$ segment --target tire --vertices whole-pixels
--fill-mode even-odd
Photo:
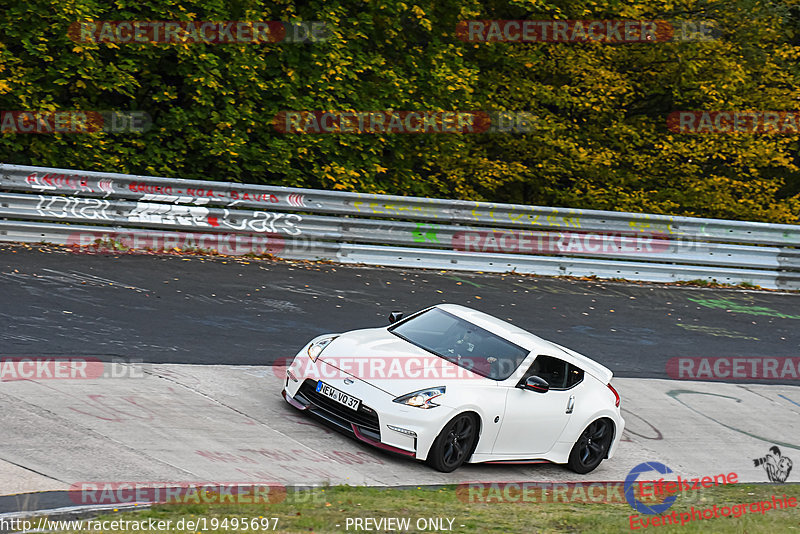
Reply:
[[[585,474],[592,471],[606,458],[613,439],[614,431],[614,424],[608,419],[598,419],[589,424],[583,431],[574,445],[569,455],[568,466],[571,470],[579,474]]]
[[[428,455],[427,463],[436,470],[447,473],[453,471],[463,464],[472,454],[478,439],[478,425],[477,418],[470,414],[464,413],[457,416],[447,423],[434,442]]]

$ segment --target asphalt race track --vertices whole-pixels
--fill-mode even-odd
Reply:
[[[545,278],[337,266],[328,264],[285,263],[196,257],[123,255],[119,256],[72,254],[57,250],[45,253],[18,248],[0,249],[0,340],[3,356],[83,356],[133,358],[153,363],[267,365],[280,358],[292,357],[307,340],[319,334],[384,325],[390,311],[412,312],[436,303],[449,302],[473,307],[505,319],[548,339],[581,352],[611,368],[617,377],[666,378],[665,367],[670,357],[715,357],[799,356],[800,294],[579,281]]]
[[[724,382],[667,380],[666,363],[676,357],[799,357],[800,295],[771,292],[649,285],[497,275],[368,268],[189,256],[91,255],[11,246],[0,248],[0,357],[72,356],[134,362],[141,374],[130,379],[56,380],[14,380],[0,382],[0,481],[0,512],[50,506],[65,499],[63,492],[10,496],[30,492],[62,492],[80,481],[172,481],[243,480],[298,484],[340,483],[385,485],[438,484],[480,480],[582,480],[561,466],[467,466],[447,475],[411,461],[388,455],[320,426],[297,413],[280,398],[281,372],[270,364],[293,355],[306,340],[318,334],[386,324],[389,311],[412,311],[443,301],[479,308],[583,353],[614,370],[627,426],[617,456],[587,476],[593,480],[622,480],[632,467],[645,460],[661,461],[685,476],[737,472],[741,481],[766,482],[766,474],[751,461],[776,444],[795,462],[800,461],[800,392],[797,379]],[[794,470],[787,482],[800,482],[800,470]]]

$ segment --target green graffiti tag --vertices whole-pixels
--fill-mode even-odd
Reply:
[[[739,398],[726,395],[689,390],[669,390],[666,394],[692,411],[720,425],[750,437],[756,439],[772,444],[795,449],[800,450],[800,445],[785,442],[770,438],[763,437],[727,424],[720,421],[694,408],[679,398],[682,395],[687,394],[702,395],[730,399],[738,403],[744,402]]]
[[[481,285],[471,281],[467,280],[454,276],[445,276],[445,279],[446,278],[471,285],[475,287],[479,288],[483,287]]]
[[[434,225],[429,225],[421,223],[416,223],[416,230],[412,230],[413,241],[417,243],[431,242],[434,243],[440,243],[436,233],[438,227]]]
[[[800,319],[800,315],[789,315],[767,307],[758,306],[736,303],[735,301],[724,299],[707,299],[687,298],[691,301],[711,309],[723,309],[730,312],[783,318]]]

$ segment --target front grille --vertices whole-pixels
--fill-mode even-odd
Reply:
[[[306,379],[300,387],[298,392],[312,403],[316,407],[326,412],[326,414],[333,417],[340,423],[349,428],[349,423],[355,424],[380,436],[380,429],[379,420],[376,412],[371,408],[361,403],[359,407],[358,411],[354,411],[323,395],[319,394],[316,390],[317,381],[310,379]]]

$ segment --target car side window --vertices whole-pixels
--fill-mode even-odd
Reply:
[[[567,376],[568,375],[566,388],[568,389],[576,385],[582,381],[584,377],[584,371],[581,369],[571,364],[568,364]]]
[[[583,370],[569,363],[554,357],[543,355],[539,355],[525,374],[523,381],[532,376],[538,376],[546,381],[549,385],[551,389],[568,389],[576,385],[582,381],[584,374]]]

